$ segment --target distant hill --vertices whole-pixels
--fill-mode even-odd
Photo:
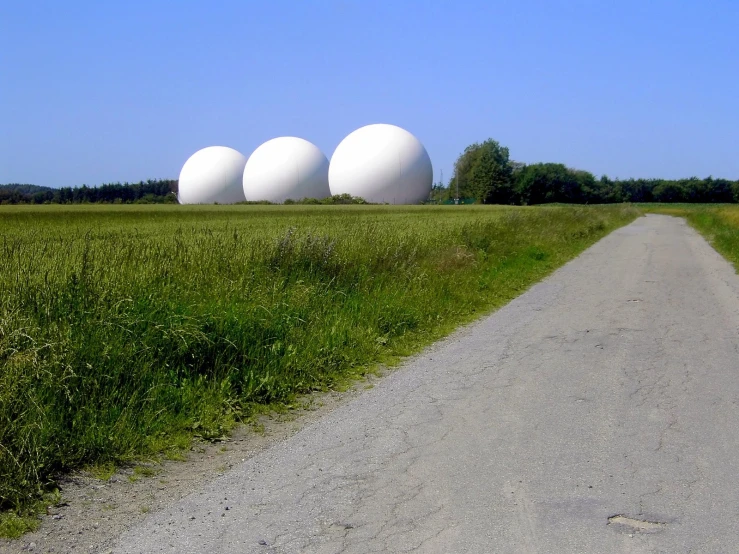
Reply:
[[[30,184],[22,184],[12,183],[10,184],[0,184],[0,190],[3,190],[13,192],[17,192],[24,195],[29,195],[41,192],[53,191],[57,189],[45,186],[41,186]]]

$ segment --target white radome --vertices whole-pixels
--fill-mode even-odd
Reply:
[[[241,153],[231,148],[222,146],[211,146],[198,151],[187,160],[180,173],[178,187],[178,200],[180,204],[229,204],[245,200],[242,184],[243,170],[247,160]]]
[[[306,140],[296,137],[278,137],[262,144],[250,155],[243,172],[243,191],[246,199],[252,201],[266,200],[272,202],[281,203],[288,199],[297,200],[305,198],[314,198],[321,199],[331,195],[328,183],[328,160],[318,147]]]
[[[329,170],[329,180],[331,195],[347,194],[364,198],[367,202],[397,204],[416,204],[428,198],[432,185],[433,173],[431,161],[423,145],[414,135],[399,127],[387,124],[372,124],[356,130],[343,139],[336,149],[331,159]]]

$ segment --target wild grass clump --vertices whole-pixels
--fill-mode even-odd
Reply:
[[[414,351],[458,325],[505,302],[609,232],[636,217],[637,211],[626,207],[562,207],[538,208],[319,206],[95,207],[2,208],[0,223],[0,506],[21,512],[52,487],[56,475],[71,468],[120,462],[142,454],[164,451],[193,437],[218,438],[262,404],[289,401],[295,394],[324,389],[379,362]]]

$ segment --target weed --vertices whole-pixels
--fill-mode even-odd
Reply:
[[[114,474],[116,469],[115,464],[110,461],[105,462],[101,462],[87,467],[87,471],[95,478],[99,480],[106,481],[110,479]]]
[[[187,457],[182,450],[176,449],[170,449],[165,451],[164,455],[166,460],[175,461],[186,461]]]
[[[151,477],[156,475],[159,473],[159,469],[148,466],[136,466],[134,469],[134,474],[138,476],[147,477]]]
[[[24,510],[22,511],[7,511],[0,513],[0,536],[10,538],[17,538],[29,532],[36,530],[40,522],[39,516],[32,510]]]

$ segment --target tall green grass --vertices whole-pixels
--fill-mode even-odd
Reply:
[[[391,357],[408,354],[482,312],[498,307],[612,230],[639,215],[629,207],[492,208],[488,207],[280,207],[276,206],[194,207],[143,206],[137,207],[11,207],[0,211],[0,506],[22,510],[42,494],[60,472],[92,463],[118,462],[142,454],[161,451],[195,434],[208,438],[219,437],[260,404],[289,401],[296,394],[324,388]]]

